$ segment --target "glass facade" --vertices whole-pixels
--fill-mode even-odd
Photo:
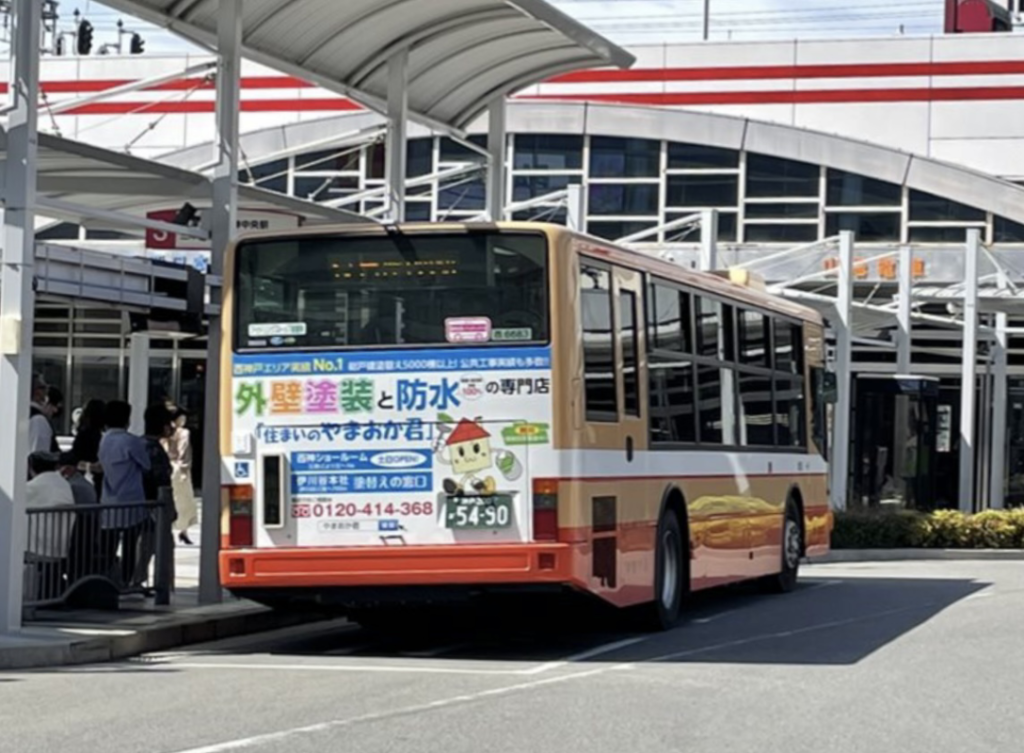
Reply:
[[[958,202],[863,175],[772,156],[691,143],[593,135],[551,134],[516,134],[509,137],[508,194],[512,203],[530,201],[578,183],[584,186],[587,231],[613,240],[711,207],[720,213],[719,240],[726,243],[789,244],[813,242],[845,230],[855,231],[859,243],[890,243],[947,244],[964,242],[968,228],[979,228],[987,242],[1024,243],[1024,226]],[[373,216],[383,210],[382,196],[366,197],[365,192],[384,187],[384,145],[377,143],[334,151],[321,150],[248,167],[240,178],[269,189],[320,201],[352,199],[341,208]],[[446,137],[412,139],[408,148],[408,177],[421,179],[407,191],[407,219],[415,221],[463,221],[478,218],[486,203],[484,155]],[[566,223],[565,202],[556,199],[513,212],[512,219]],[[698,243],[700,230],[677,229],[656,233],[644,243]],[[471,136],[472,143],[485,148],[486,136]]]

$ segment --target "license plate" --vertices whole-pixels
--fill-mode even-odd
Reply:
[[[448,529],[495,529],[511,527],[513,516],[512,496],[498,495],[492,497],[470,498],[461,498],[449,497],[446,504],[445,524]]]

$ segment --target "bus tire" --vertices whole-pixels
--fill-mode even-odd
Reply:
[[[799,508],[791,498],[787,502],[784,515],[781,545],[781,571],[770,578],[768,582],[771,591],[777,593],[789,593],[796,587],[798,579],[800,562],[803,550],[803,526],[801,525]]]
[[[654,601],[643,605],[639,616],[643,628],[654,631],[669,630],[678,623],[688,583],[685,583],[688,571],[686,555],[687,550],[683,544],[682,530],[676,512],[665,509],[657,527],[655,553]]]

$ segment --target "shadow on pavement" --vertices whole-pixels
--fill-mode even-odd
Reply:
[[[342,625],[267,640],[263,645],[249,645],[244,650],[276,656],[346,658],[504,662],[592,661],[596,662],[645,661],[844,665],[858,662],[943,612],[946,608],[983,589],[989,584],[968,579],[867,578],[805,578],[792,594],[767,596],[749,584],[696,595],[688,603],[687,617],[677,629],[663,633],[642,633],[624,614],[584,599],[553,598],[503,599],[467,607],[429,610],[411,609],[379,614],[368,626]],[[234,647],[210,647],[207,655],[235,653]],[[632,638],[637,642],[608,650],[608,646]]]

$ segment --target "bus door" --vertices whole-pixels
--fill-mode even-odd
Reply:
[[[612,267],[583,257],[581,261],[580,290],[583,349],[583,367],[582,404],[576,414],[582,467],[577,475],[585,478],[578,499],[580,520],[590,522],[592,541],[591,587],[597,591],[616,591],[625,586],[642,585],[650,580],[646,561],[647,547],[630,545],[622,538],[650,515],[644,504],[644,459],[648,441],[646,417],[646,381],[641,355],[644,351],[642,277],[634,271]],[[637,562],[623,561],[634,556]]]

